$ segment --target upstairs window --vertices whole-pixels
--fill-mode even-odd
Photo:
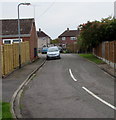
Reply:
[[[62,37],[62,40],[66,40],[66,37]]]
[[[74,37],[70,37],[70,40],[76,40],[78,38]]]

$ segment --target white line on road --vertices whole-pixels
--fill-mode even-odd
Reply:
[[[84,90],[97,99],[111,108],[115,110],[116,110],[116,107],[105,101],[90,91],[86,88],[84,87],[82,87]]]
[[[69,69],[69,72],[71,76],[74,81],[77,81],[73,75],[71,69]]]

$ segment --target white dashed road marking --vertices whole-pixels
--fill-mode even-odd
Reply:
[[[71,78],[75,81],[77,81],[73,75],[71,69],[69,69],[69,71]]]
[[[85,87],[83,85],[82,89],[83,89],[92,96],[94,97],[101,102],[113,109],[116,110],[116,107],[107,102],[101,98],[96,95]],[[69,71],[71,78],[75,81],[77,81],[77,79],[75,79],[74,74],[73,76],[72,72],[70,68]]]
[[[97,99],[111,108],[115,110],[116,110],[116,107],[105,101],[90,91],[86,88],[84,87],[82,87],[84,90]]]

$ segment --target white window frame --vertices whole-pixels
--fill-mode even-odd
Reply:
[[[66,40],[66,37],[62,37],[62,40]]]
[[[12,41],[9,39],[3,39],[3,44],[7,44],[9,43],[4,43],[7,42],[11,42],[9,44],[12,44]]]
[[[78,38],[74,37],[70,37],[70,40],[76,40]]]
[[[18,38],[16,39],[3,39],[3,43],[4,45],[6,41],[10,41],[10,44],[17,43],[19,43],[19,39]],[[21,41],[22,43],[22,39],[20,39]],[[15,41],[16,40],[18,41]]]

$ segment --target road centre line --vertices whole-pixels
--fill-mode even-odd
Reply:
[[[116,107],[107,102],[96,95],[87,89],[88,88],[82,87],[84,90],[97,99],[101,102],[105,104],[111,108],[115,110],[116,110]]]
[[[77,81],[73,75],[71,69],[69,69],[70,76],[71,76],[74,81]]]

